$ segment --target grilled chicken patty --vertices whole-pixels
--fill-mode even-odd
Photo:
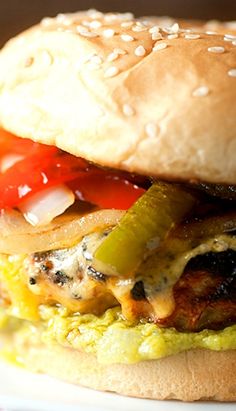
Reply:
[[[174,287],[175,309],[171,316],[160,320],[153,313],[152,307],[146,297],[144,289],[145,273],[142,280],[137,281],[133,278],[118,281],[92,269],[91,265],[93,252],[109,232],[94,233],[85,236],[79,244],[71,248],[51,251],[40,253],[35,253],[26,258],[25,265],[29,283],[32,291],[45,296],[54,303],[59,302],[74,311],[100,313],[110,307],[121,303],[123,311],[127,317],[151,319],[163,327],[174,327],[178,330],[185,331],[198,331],[205,328],[214,329],[220,329],[236,321],[236,251],[230,249],[222,252],[209,252],[191,259],[186,266],[182,275]]]
[[[172,326],[179,330],[199,331],[205,328],[216,329],[221,329],[236,322],[236,251],[228,249],[227,251],[215,253],[211,252],[193,258],[187,265],[181,277],[174,287],[174,296],[176,304],[174,313],[168,318],[159,323],[168,327]]]

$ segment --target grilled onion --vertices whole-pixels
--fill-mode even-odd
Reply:
[[[85,203],[79,203],[69,209],[63,214],[54,219],[51,223],[44,226],[35,227],[28,223],[20,212],[13,210],[6,211],[2,210],[0,216],[0,253],[13,254],[30,253],[50,250],[54,249],[70,247],[77,243],[83,236],[100,228],[111,227],[117,224],[124,212],[117,210],[100,210],[98,211]]]

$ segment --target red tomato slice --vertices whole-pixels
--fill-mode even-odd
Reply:
[[[62,183],[73,180],[78,177],[82,173],[87,173],[82,160],[78,159],[72,156],[66,154],[61,156],[53,151],[47,153],[47,155],[39,153],[30,156],[18,162],[8,169],[4,174],[0,175],[0,208],[4,208],[8,207],[13,208],[20,204],[21,201],[31,195],[51,186],[55,186]]]
[[[53,149],[55,152],[59,150],[57,148],[38,143],[36,143],[26,138],[21,138],[17,137],[10,133],[2,129],[0,129],[0,155],[1,157],[7,154],[12,154],[10,153],[28,155],[32,153],[47,151],[49,150],[51,152]]]
[[[135,201],[146,192],[145,190],[130,182],[126,179],[121,178],[117,175],[104,173],[102,174],[93,174],[82,176],[76,180],[67,185],[72,188],[78,199],[90,202],[97,205],[101,208],[112,208],[126,210],[132,206]]]
[[[46,188],[55,186],[62,183],[66,183],[75,193],[78,199],[90,202],[97,205],[102,208],[106,208],[127,209],[146,191],[133,183],[134,176],[130,176],[130,182],[127,173],[112,173],[90,164],[86,161],[64,152],[54,147],[32,142],[31,140],[18,138],[13,135],[0,129],[0,158],[7,154],[24,154],[24,158],[13,165],[0,175],[0,208],[10,208],[17,207],[24,200],[34,194]]]

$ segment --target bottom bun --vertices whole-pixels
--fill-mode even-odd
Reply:
[[[130,365],[115,364],[111,365],[103,365],[97,362],[96,356],[57,345],[50,346],[25,343],[17,347],[17,348],[27,367],[35,372],[45,373],[59,378],[69,382],[104,391],[116,392],[120,394],[142,398],[159,399],[176,399],[186,401],[205,400],[236,401],[236,350],[231,350],[219,352],[207,350],[191,350],[155,361],[146,361]]]

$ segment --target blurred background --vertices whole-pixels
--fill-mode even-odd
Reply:
[[[236,20],[236,0],[83,0],[0,0],[0,46],[8,39],[25,28],[37,22],[44,16],[53,16],[60,12],[68,12],[90,8],[96,8],[102,11],[133,11],[137,16],[146,15],[161,15],[186,18],[203,19]]]

